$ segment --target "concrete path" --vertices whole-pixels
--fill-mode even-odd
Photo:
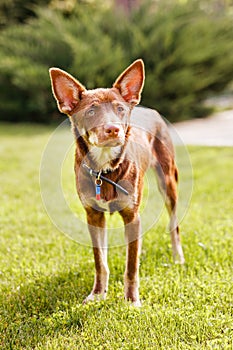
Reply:
[[[175,122],[174,127],[182,141],[187,145],[195,145],[218,146],[233,146],[233,110],[229,110],[217,113],[216,113],[210,117],[201,119],[197,119],[176,123]],[[170,133],[174,136],[173,134],[174,130]]]

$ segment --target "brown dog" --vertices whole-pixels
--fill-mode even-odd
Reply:
[[[107,263],[107,242],[104,211],[119,212],[124,222],[127,247],[127,259],[124,279],[125,287],[125,299],[133,302],[135,306],[140,306],[139,291],[139,259],[141,244],[141,234],[139,210],[142,195],[144,174],[149,166],[156,170],[159,188],[164,198],[170,217],[170,227],[173,255],[175,262],[184,263],[184,258],[180,241],[178,224],[176,215],[178,171],[174,159],[174,149],[166,125],[157,112],[139,107],[134,108],[140,101],[140,97],[144,82],[144,66],[142,60],[137,60],[121,74],[110,89],[102,89],[86,90],[82,84],[67,73],[57,68],[51,68],[50,73],[53,93],[58,105],[59,110],[69,116],[76,141],[75,167],[77,191],[81,201],[86,211],[89,231],[92,239],[96,272],[93,290],[84,302],[97,299],[105,298],[108,287],[109,270]]]

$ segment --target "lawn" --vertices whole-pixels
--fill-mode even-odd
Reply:
[[[88,244],[80,244],[61,232],[53,225],[42,204],[39,181],[39,172],[42,154],[52,132],[53,127],[0,124],[0,179],[1,187],[0,226],[1,233],[0,238],[0,348],[5,349],[174,349],[180,350],[197,349],[233,349],[233,241],[232,237],[233,229],[232,211],[233,207],[232,182],[233,166],[233,148],[221,148],[192,147],[188,149],[193,169],[193,192],[187,213],[181,223],[182,240],[186,261],[185,267],[174,265],[171,259],[171,247],[169,237],[166,231],[167,217],[165,213],[161,214],[156,225],[144,234],[140,271],[141,279],[140,293],[143,305],[140,309],[131,307],[123,298],[123,276],[125,259],[125,247],[120,244],[112,244],[109,253],[109,263],[111,274],[108,298],[105,302],[93,303],[83,306],[82,301],[91,289],[94,275],[92,251]],[[73,167],[70,151],[64,162],[62,180],[64,190],[70,207],[83,217],[83,213],[74,191]],[[116,215],[110,218],[109,226],[122,228]],[[87,235],[84,225],[80,225],[78,236]]]

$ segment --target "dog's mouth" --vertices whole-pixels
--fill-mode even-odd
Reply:
[[[90,131],[89,133],[88,131],[88,136],[89,142],[93,145],[97,147],[114,147],[121,146],[124,144],[125,140],[125,136],[124,132],[119,132],[116,134],[110,133],[96,132]]]
[[[101,147],[115,147],[120,146],[124,144],[124,138],[122,137],[123,138],[111,139],[103,140],[101,143],[101,141],[96,144],[96,146]]]
[[[109,147],[113,148],[114,147],[121,146],[125,143],[124,142],[123,140],[105,140],[107,141],[98,142],[94,142],[93,145],[97,147],[103,148],[105,147],[109,148]]]

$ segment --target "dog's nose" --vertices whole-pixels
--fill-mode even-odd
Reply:
[[[120,130],[120,128],[116,125],[111,124],[111,125],[109,124],[105,126],[104,129],[105,134],[110,137],[118,136],[118,134]]]

